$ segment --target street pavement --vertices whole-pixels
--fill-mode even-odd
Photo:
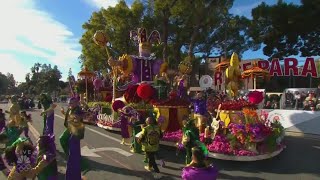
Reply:
[[[286,136],[285,140],[287,147],[281,154],[271,159],[254,162],[236,162],[211,159],[220,171],[219,179],[255,180],[320,180],[320,169],[319,165],[320,157],[320,138],[305,138],[294,136]],[[98,127],[87,125],[84,138],[81,143],[83,154],[87,155],[86,159],[88,160],[91,170],[85,175],[88,180],[146,180],[153,180],[153,174],[144,170],[143,155],[130,153],[129,146],[120,145],[120,134],[104,130]],[[166,166],[160,168],[163,180],[170,180],[181,179],[181,170],[184,165],[184,154],[177,155],[174,147],[162,146],[159,154],[166,161]],[[59,166],[59,180],[64,178],[66,162],[63,156],[62,149],[59,141],[59,137],[64,130],[62,115],[60,112],[60,107],[56,107],[55,129]],[[43,125],[40,114],[41,110],[36,109],[28,112],[32,114],[33,123],[30,127],[30,135],[34,141],[42,132]],[[6,109],[10,106],[1,104],[0,108]],[[59,106],[65,106],[63,103]]]

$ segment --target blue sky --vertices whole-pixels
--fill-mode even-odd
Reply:
[[[114,6],[119,1],[115,0],[2,0],[0,8],[0,22],[2,23],[0,37],[0,72],[5,73],[9,72],[13,74],[17,81],[21,82],[25,80],[25,74],[29,72],[34,63],[38,62],[43,63],[49,63],[53,65],[57,65],[63,74],[63,79],[65,81],[70,67],[75,75],[80,69],[80,65],[77,58],[81,53],[81,46],[78,42],[83,32],[82,28],[82,24],[88,20],[93,12],[98,10],[102,7]],[[235,0],[234,6],[231,10],[232,13],[246,16],[250,18],[251,10],[263,1],[259,0]],[[243,59],[262,58],[266,58],[261,50],[256,52],[248,51],[243,54]],[[278,0],[266,0],[265,2],[269,4],[275,4]],[[285,2],[299,3],[299,0],[286,0]],[[126,0],[129,4],[133,0]]]

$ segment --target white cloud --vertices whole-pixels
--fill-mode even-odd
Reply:
[[[51,15],[44,11],[38,9],[35,4],[35,0],[5,0],[0,7],[0,19],[1,25],[0,42],[0,55],[6,57],[6,59],[0,59],[1,63],[12,61],[18,63],[23,60],[18,58],[14,55],[23,53],[28,55],[34,56],[34,58],[45,59],[52,64],[58,65],[59,69],[64,72],[68,72],[68,69],[73,66],[79,66],[77,57],[80,55],[79,45],[72,32],[63,24],[54,19]],[[7,52],[10,52],[12,56],[8,56]],[[5,52],[5,55],[1,52]]]
[[[117,3],[118,5],[118,0],[84,0],[88,3],[93,6],[97,8],[102,8],[100,7],[108,8],[109,6],[114,7]]]
[[[9,73],[13,74],[16,81],[20,82],[25,81],[25,77],[28,72],[30,72],[30,67],[27,67],[25,66],[20,62],[14,56],[10,54],[0,54],[0,71],[2,74],[6,74]]]

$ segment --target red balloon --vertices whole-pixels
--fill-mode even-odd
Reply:
[[[249,102],[253,103],[254,104],[260,104],[258,103],[262,102],[263,98],[263,92],[257,91],[251,91],[250,93],[249,91],[248,98]]]
[[[154,89],[150,86],[152,85],[146,84],[140,84],[138,88],[137,89],[137,93],[138,95],[141,99],[146,100],[150,99],[153,95],[154,93]]]
[[[96,78],[93,82],[93,86],[94,84],[95,89],[99,89],[102,85],[102,80],[97,78],[97,80]]]

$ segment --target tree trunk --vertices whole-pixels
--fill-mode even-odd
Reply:
[[[196,41],[197,36],[199,32],[200,22],[199,20],[198,22],[193,30],[193,31],[190,42],[188,51],[188,55],[190,58],[193,57],[193,51]]]

